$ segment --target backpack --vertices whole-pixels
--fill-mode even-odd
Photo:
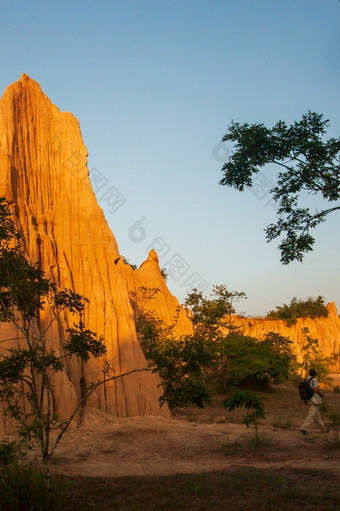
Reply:
[[[314,377],[312,377],[302,381],[298,386],[299,394],[300,394],[300,398],[302,401],[306,401],[310,400],[313,396],[314,395],[314,391],[312,387],[311,388],[310,383],[313,378]]]

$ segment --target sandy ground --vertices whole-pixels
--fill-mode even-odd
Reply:
[[[157,417],[141,417],[120,419],[108,416],[97,410],[89,409],[80,426],[74,426],[65,436],[59,446],[51,463],[52,472],[71,475],[111,477],[147,475],[162,475],[180,473],[198,473],[208,471],[234,469],[239,467],[328,469],[340,474],[340,449],[332,449],[333,432],[324,435],[316,428],[306,438],[297,431],[298,421],[288,429],[274,426],[267,421],[260,428],[261,447],[257,449],[250,445],[254,434],[253,428],[248,429],[241,424],[229,421],[219,409],[219,416],[202,411],[194,417],[185,416],[169,419]],[[306,414],[301,412],[301,417]]]

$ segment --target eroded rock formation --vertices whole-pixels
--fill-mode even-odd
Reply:
[[[170,293],[164,280],[161,274],[158,257],[155,251],[151,250],[146,261],[137,270],[133,270],[130,265],[125,263],[121,257],[116,263],[118,267],[127,283],[130,295],[135,297],[133,301],[137,306],[137,311],[136,318],[139,312],[150,311],[154,317],[159,318],[163,321],[165,325],[174,325],[174,334],[179,336],[188,334],[192,332],[192,324],[189,320],[183,307],[179,306],[178,300]],[[146,294],[148,298],[143,298],[142,288],[151,292]]]
[[[21,79],[7,88],[0,102],[0,195],[6,197],[23,231],[26,253],[32,263],[39,261],[47,277],[59,285],[69,288],[89,298],[90,302],[86,310],[85,320],[88,327],[104,337],[108,353],[104,360],[92,360],[84,367],[75,359],[68,364],[65,372],[57,374],[53,391],[54,408],[64,416],[69,415],[81,398],[81,381],[88,383],[99,380],[107,361],[118,375],[147,365],[136,336],[135,312],[131,304],[129,293],[138,293],[140,288],[159,289],[154,299],[144,304],[168,325],[177,317],[176,334],[190,334],[192,327],[182,308],[178,313],[179,302],[170,293],[161,274],[156,253],[152,249],[148,258],[138,270],[133,270],[121,257],[114,237],[92,190],[87,165],[87,151],[82,139],[78,121],[72,114],[59,111],[42,91],[38,83],[23,74]],[[166,405],[159,409],[160,382],[156,375],[149,372],[139,372],[99,387],[88,400],[87,405],[117,416],[152,415],[170,415]],[[319,339],[321,348],[326,355],[338,354],[340,343],[340,321],[334,304],[328,304],[329,317],[314,320],[301,319],[289,329],[284,322],[233,317],[243,334],[261,338],[266,331],[273,330],[294,340],[294,352],[299,354],[303,340],[302,328],[308,327],[311,335]],[[50,333],[50,341],[57,352],[62,354],[66,328],[74,323],[71,317],[65,316],[56,323]],[[16,337],[18,333],[8,324],[0,323],[0,340]],[[0,420],[0,432],[7,424]]]
[[[116,241],[97,202],[91,186],[87,164],[87,151],[82,139],[78,121],[72,114],[60,111],[41,90],[39,84],[25,75],[6,89],[0,103],[0,195],[6,197],[24,233],[26,253],[32,263],[39,261],[48,278],[89,298],[85,319],[88,327],[104,337],[108,352],[105,360],[92,361],[82,370],[80,363],[75,359],[67,367],[67,371],[56,378],[53,397],[56,409],[67,416],[81,397],[80,381],[83,376],[87,382],[96,381],[102,377],[103,363],[109,362],[117,375],[135,369],[140,369],[147,365],[136,336],[134,314],[129,297],[129,290],[148,285],[162,288],[162,299],[158,301],[162,314],[166,316],[178,306],[178,302],[169,292],[160,273],[156,254],[152,255],[140,269],[134,272],[122,262],[115,264],[120,257]],[[87,405],[101,409],[118,416],[170,414],[166,406],[159,408],[159,380],[155,374],[141,372],[102,386],[89,398]],[[71,317],[63,317],[50,333],[54,348],[58,353],[62,352],[66,328],[73,325]],[[17,334],[7,325],[0,322],[0,338],[5,339]]]
[[[285,321],[281,320],[246,318],[238,316],[233,316],[232,320],[235,326],[237,326],[244,335],[262,339],[266,332],[273,331],[290,338],[293,343],[292,348],[294,353],[300,358],[302,348],[305,344],[306,336],[303,332],[303,329],[308,328],[310,337],[319,339],[319,351],[325,356],[331,358],[332,364],[331,370],[340,371],[340,320],[335,303],[332,302],[327,305],[328,317],[321,317],[312,319],[308,317],[304,318],[299,318],[294,325],[288,327]]]

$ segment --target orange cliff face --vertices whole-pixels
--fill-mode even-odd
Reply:
[[[161,319],[165,325],[174,325],[174,334],[178,336],[190,334],[193,330],[192,324],[187,315],[183,307],[181,307],[176,297],[171,295],[161,274],[158,257],[155,251],[151,250],[146,261],[137,270],[133,270],[130,265],[125,263],[122,258],[116,261],[118,267],[127,283],[129,292],[135,295],[134,301],[136,304],[135,310],[136,320],[139,312],[150,311],[154,317]],[[147,288],[150,292],[150,298],[144,298],[140,288]],[[152,290],[157,290],[153,294]]]
[[[147,366],[136,335],[134,314],[129,297],[129,290],[148,285],[162,288],[162,299],[158,302],[166,322],[168,313],[168,304],[177,302],[165,285],[155,258],[147,262],[136,272],[130,272],[121,264],[114,264],[120,256],[116,242],[92,189],[87,166],[87,151],[83,142],[78,121],[72,114],[59,111],[41,90],[39,84],[25,75],[6,89],[0,102],[0,195],[6,197],[23,231],[27,255],[32,263],[39,261],[46,276],[59,285],[69,288],[87,297],[91,301],[86,310],[85,320],[88,327],[104,337],[108,353],[105,360],[94,360],[85,365],[83,376],[87,383],[101,379],[103,366],[107,361],[114,369],[116,375]],[[87,405],[118,416],[153,415],[170,415],[165,405],[160,410],[158,400],[160,393],[158,377],[150,372],[139,372],[99,387],[88,400]],[[53,399],[57,411],[67,417],[81,398],[82,367],[76,359],[68,364],[66,372],[56,375]],[[50,332],[53,349],[62,354],[66,328],[72,326],[73,320],[67,316],[60,319]],[[17,335],[8,324],[0,323],[0,340]]]
[[[310,337],[319,339],[319,351],[323,356],[331,358],[331,370],[338,372],[340,369],[340,319],[334,302],[327,304],[328,317],[313,318],[299,318],[294,325],[288,327],[285,321],[281,320],[246,318],[238,316],[232,316],[232,322],[241,329],[240,330],[244,335],[254,337],[259,339],[263,338],[264,334],[271,331],[281,334],[282,336],[289,337],[293,344],[292,348],[294,353],[298,358],[301,357],[302,349],[304,345],[306,337],[302,330],[308,327]]]

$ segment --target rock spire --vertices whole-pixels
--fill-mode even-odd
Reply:
[[[136,336],[134,313],[129,298],[129,291],[141,285],[161,286],[164,296],[159,302],[161,311],[168,314],[178,306],[178,302],[169,292],[160,273],[156,254],[144,264],[140,270],[133,272],[121,261],[116,241],[99,206],[91,185],[87,165],[87,151],[83,142],[78,121],[71,113],[61,112],[42,91],[38,83],[23,73],[20,79],[6,89],[0,102],[0,195],[6,197],[23,231],[27,255],[32,263],[39,261],[48,278],[89,298],[90,302],[85,319],[88,327],[104,337],[108,352],[106,361],[92,361],[84,368],[75,360],[67,367],[67,371],[56,379],[53,399],[56,410],[67,416],[81,397],[81,378],[87,383],[98,380],[102,375],[103,363],[109,362],[118,375],[147,365]],[[100,387],[88,400],[87,405],[98,408],[116,416],[155,415],[170,415],[165,405],[160,410],[158,400],[160,393],[158,377],[150,372],[140,372]],[[72,324],[71,318],[66,316],[60,320],[51,333],[53,345],[57,352],[62,352],[66,328]],[[0,322],[0,336],[3,340],[10,334],[8,325]]]

